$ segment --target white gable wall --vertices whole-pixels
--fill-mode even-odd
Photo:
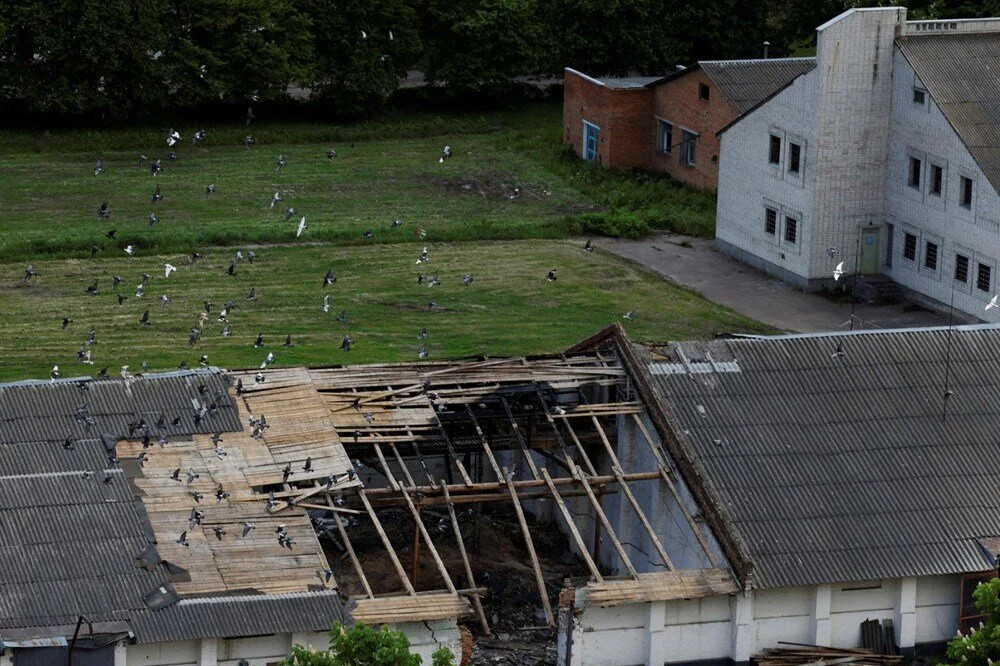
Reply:
[[[984,305],[998,290],[1000,251],[1000,198],[928,92],[923,105],[913,103],[913,88],[923,85],[899,50],[895,54],[895,72],[892,99],[892,127],[886,191],[886,221],[894,225],[893,254],[890,267],[883,262],[883,272],[902,285],[944,304],[950,304],[953,289],[955,308],[986,321],[1000,322],[1000,310],[984,311]],[[992,282],[989,292],[977,289],[975,281],[977,263],[985,263],[992,268]],[[937,164],[945,170],[942,197],[930,193],[930,164]],[[956,252],[970,258],[969,280],[964,284],[954,280]],[[960,180],[963,176],[973,179],[973,201],[970,209],[959,205]],[[921,159],[923,166],[920,188],[909,186],[909,159],[912,155]],[[910,261],[903,257],[905,232],[913,234],[918,238],[916,260]],[[927,240],[938,245],[938,266],[933,270],[923,265]]]
[[[818,116],[816,111],[819,77],[818,68],[796,79],[790,86],[734,124],[721,135],[717,209],[716,238],[721,249],[793,283],[803,284],[809,276],[809,254],[807,250],[812,235],[813,186]],[[801,178],[788,177],[788,141],[794,141],[803,146]],[[795,244],[785,243],[783,235],[786,214],[798,218],[798,238]],[[780,164],[769,165],[769,141],[772,133],[782,138]],[[765,205],[778,209],[778,227],[773,235],[765,233]]]

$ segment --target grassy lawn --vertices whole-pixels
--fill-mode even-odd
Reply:
[[[245,125],[208,126],[208,139],[193,148],[187,127],[175,161],[166,160],[165,129],[135,128],[102,131],[0,132],[0,380],[45,375],[57,363],[67,376],[148,363],[150,370],[169,370],[207,354],[209,363],[231,368],[257,365],[271,351],[280,365],[380,362],[417,359],[419,329],[426,324],[428,358],[558,352],[633,309],[637,316],[625,324],[637,341],[695,338],[731,331],[763,331],[763,327],[605,252],[585,253],[573,234],[609,230],[625,233],[655,227],[711,234],[714,197],[656,175],[613,173],[579,161],[560,144],[560,105],[542,104],[489,114],[421,113],[353,125],[255,124],[249,129],[256,141],[248,151],[242,143]],[[76,353],[94,329],[93,367],[76,364]],[[214,304],[193,348],[186,344],[207,299]],[[233,277],[226,273],[237,249],[256,252],[256,262],[239,264]],[[156,177],[136,160],[140,153],[163,160],[164,171]],[[224,338],[218,312],[229,298],[238,306],[229,314],[230,336]],[[417,285],[417,273],[440,274],[439,286]],[[38,275],[26,285],[22,279],[26,263],[33,263]],[[111,219],[98,219],[95,212],[103,201],[110,203]],[[134,294],[144,272],[150,275],[142,299]],[[339,280],[324,290],[323,277],[331,267]],[[350,353],[339,350],[347,332],[356,340]],[[441,164],[437,160],[446,143],[455,156]],[[303,214],[309,226],[296,239],[296,225]],[[428,246],[429,263],[416,264],[422,246]],[[288,166],[276,172],[277,155],[285,154]],[[276,190],[284,200],[272,209],[269,201]],[[178,267],[173,275],[164,278],[164,263]],[[158,184],[163,198],[155,203],[149,199]],[[323,294],[330,295],[330,312],[322,312]],[[93,174],[96,159],[103,160],[104,173]],[[548,270],[557,269],[557,282],[546,281]],[[99,295],[85,293],[96,279]],[[150,325],[138,324],[148,308]],[[259,332],[266,344],[252,347]],[[294,347],[281,345],[291,333]],[[125,279],[114,289],[112,276]],[[205,256],[192,264],[195,250]],[[344,309],[347,323],[335,318]],[[256,302],[245,298],[255,288]]]
[[[0,261],[24,261],[44,256],[85,257],[95,244],[106,254],[115,254],[131,243],[140,254],[186,252],[196,247],[294,241],[295,223],[283,219],[288,206],[308,219],[304,239],[361,245],[363,231],[372,230],[378,243],[415,241],[414,230],[424,228],[430,241],[539,238],[563,238],[573,231],[611,229],[621,221],[711,235],[715,199],[709,194],[683,187],[665,177],[608,172],[571,157],[560,144],[561,112],[559,105],[539,104],[492,114],[421,114],[356,125],[294,124],[208,127],[209,137],[195,148],[191,143],[193,128],[183,128],[176,161],[167,160],[166,128],[38,133],[0,132],[0,224],[3,230]],[[138,166],[138,154],[163,160],[164,172],[153,178],[148,165]],[[452,146],[455,157],[440,165],[437,160],[445,143]],[[95,212],[104,200],[111,208],[111,220],[98,219]],[[257,140],[248,151],[241,142],[248,131]],[[164,199],[152,204],[149,198],[158,184]],[[278,154],[285,154],[288,166],[276,173]],[[272,209],[269,202],[277,190],[284,200]],[[103,160],[104,174],[93,175],[96,159]],[[389,230],[393,217],[404,221],[401,229]],[[215,184],[217,193],[206,197],[205,186]],[[339,155],[331,161],[324,156],[332,147]],[[110,229],[118,229],[115,241],[104,237]],[[152,227],[147,222],[151,212],[160,220]],[[517,186],[521,198],[510,199]]]
[[[474,354],[507,355],[557,352],[613,321],[622,321],[636,340],[698,338],[729,331],[765,331],[764,327],[603,251],[584,253],[578,241],[531,240],[428,244],[429,262],[416,265],[419,248],[411,243],[344,248],[324,245],[256,248],[254,264],[240,263],[233,277],[225,273],[235,252],[214,249],[193,265],[187,256],[113,257],[35,261],[36,276],[25,286],[22,265],[0,265],[0,379],[46,376],[52,365],[59,364],[64,376],[95,373],[106,365],[112,373],[125,363],[135,372],[145,360],[151,369],[173,369],[183,360],[193,367],[204,353],[212,364],[228,367],[256,366],[272,351],[278,365],[355,363],[417,360],[419,330],[426,325],[430,360]],[[193,349],[187,347],[189,330],[197,325],[204,299],[213,301],[213,311]],[[91,367],[77,364],[76,353],[92,328],[96,334]],[[231,337],[222,337],[218,311],[229,298],[239,306],[229,316]],[[439,272],[440,286],[417,285],[416,275]],[[111,281],[114,274],[126,279],[118,291],[129,298],[119,307]],[[144,272],[150,274],[142,299],[133,294]],[[338,282],[324,289],[323,278],[329,268],[336,270]],[[338,349],[346,332],[356,341],[350,353]],[[84,290],[97,279],[100,295],[90,296]],[[163,276],[164,261],[178,268],[169,278]],[[322,295],[330,294],[330,312],[322,312]],[[252,347],[259,332],[266,342],[260,350]],[[151,324],[143,327],[138,320],[147,309]],[[635,319],[623,322],[622,313],[635,309]],[[546,281],[549,269],[557,269],[557,282]],[[294,348],[282,347],[287,334],[292,334]],[[474,276],[471,286],[461,282],[464,272]],[[256,302],[245,299],[251,287],[256,288]],[[163,293],[172,299],[165,307],[158,303]],[[346,309],[346,325],[334,318]],[[74,320],[63,330],[63,316]]]

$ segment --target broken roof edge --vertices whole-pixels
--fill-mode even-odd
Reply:
[[[85,382],[123,381],[117,376],[111,375],[104,377],[94,377],[87,375],[53,379],[27,379],[8,382],[0,382],[0,389],[33,386],[68,384],[74,384]],[[141,376],[132,375],[136,380],[149,379],[158,379],[202,375],[227,374],[227,370],[214,366],[210,366],[206,368],[198,368],[150,373],[142,373]]]
[[[663,446],[680,472],[685,484],[695,501],[739,584],[745,587],[749,586],[754,567],[747,547],[726,510],[721,494],[712,487],[680,425],[670,414],[663,399],[656,392],[648,366],[637,357],[635,348],[623,326],[617,321],[567,349],[567,353],[592,351],[601,346],[613,345],[622,363],[635,383],[636,392]]]
[[[763,334],[732,334],[731,340],[774,340],[836,338],[869,335],[892,334],[910,334],[947,331],[979,331],[1000,329],[1000,323],[981,323],[979,324],[946,325],[925,327],[868,329],[849,331],[829,331],[805,333]],[[681,343],[687,341],[675,341]]]

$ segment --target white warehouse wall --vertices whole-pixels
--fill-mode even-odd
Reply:
[[[761,650],[787,642],[853,647],[860,647],[860,623],[869,619],[892,619],[898,644],[903,648],[942,643],[952,638],[957,627],[960,578],[957,574],[916,578],[756,590],[745,594],[661,602],[645,602],[605,608],[585,606],[585,593],[578,592],[572,644],[570,666],[613,666],[679,664],[723,658],[742,663]],[[558,664],[565,664],[567,613],[561,608]],[[738,617],[748,608],[750,620],[746,625]]]

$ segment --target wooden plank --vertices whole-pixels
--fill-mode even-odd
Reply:
[[[538,480],[539,476],[538,471],[531,454],[523,437],[520,432],[518,425],[506,398],[501,395],[500,401],[507,415],[516,439],[520,447],[526,462],[532,474],[533,479]]]
[[[453,504],[451,500],[447,485],[442,478],[440,485],[443,491],[446,504],[462,561],[468,586],[474,589],[476,585],[473,573]],[[489,636],[491,631],[484,612],[481,601],[478,595],[472,595],[472,602],[484,633]]]
[[[550,627],[555,627],[555,621],[548,596],[546,585],[522,508],[515,488],[508,474],[507,468],[502,468],[503,477],[507,485],[529,554],[534,571],[537,585],[547,622]]]
[[[671,571],[676,569],[662,545],[656,533],[629,487],[627,482],[623,477],[620,461],[597,417],[592,417],[594,425],[609,457],[612,462],[612,470],[618,481],[619,486],[650,539],[662,562]]]
[[[560,494],[548,473],[546,468],[542,467],[541,473],[566,522],[582,556],[587,566],[595,580],[599,582],[604,581],[601,574],[589,553],[587,547],[578,530],[573,517],[566,506]]]
[[[600,523],[604,528],[612,542],[619,556],[624,567],[633,578],[637,578],[637,573],[615,533],[611,524],[603,510],[598,499],[595,495],[586,475],[577,468],[577,476],[593,506],[598,517]]]
[[[402,489],[401,494],[404,499],[429,550],[443,580],[449,592],[456,592],[456,589],[446,568],[438,553],[436,548],[421,518],[420,513],[414,505],[406,489]]]
[[[400,488],[398,483],[392,474],[389,468],[379,443],[374,443],[373,447],[382,468],[383,472],[388,480],[392,489],[398,491]]]
[[[342,542],[348,552],[349,558],[362,585],[368,598],[374,598],[373,592],[362,568],[358,558],[344,526],[335,511],[332,515]],[[332,509],[335,505],[331,497],[327,494],[326,499],[328,506]]]
[[[387,552],[399,578],[405,590],[411,595],[415,595],[415,590],[407,576],[383,528],[366,495],[366,491],[362,489],[358,489],[357,494],[361,500]]]
[[[428,621],[459,618],[469,614],[471,609],[467,600],[458,594],[441,592],[441,593],[405,596],[380,597],[372,599],[359,599],[351,612],[353,619],[373,625]]]
[[[636,579],[610,580],[590,583],[581,590],[583,605],[594,606],[613,606],[622,604],[683,599],[695,599],[704,597],[734,594],[739,590],[731,571],[724,569],[693,569],[639,574]]]
[[[480,426],[480,425],[473,412],[470,405],[466,404],[465,408],[479,438],[482,446],[497,478],[497,484],[502,484],[502,476],[500,468],[485,435]]]

